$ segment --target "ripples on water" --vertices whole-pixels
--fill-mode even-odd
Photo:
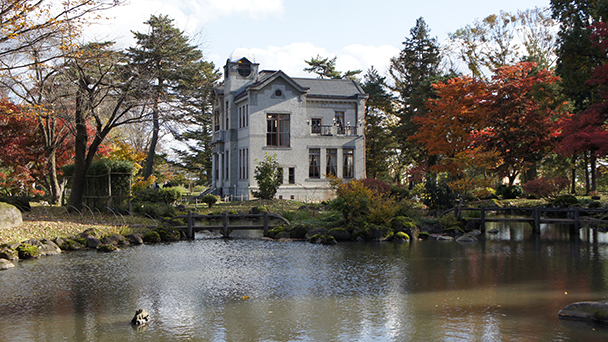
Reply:
[[[0,273],[0,315],[3,321],[0,341],[114,341],[131,340],[168,341],[183,340],[220,341],[466,341],[597,340],[608,338],[606,330],[586,325],[574,326],[557,321],[556,313],[560,308],[574,301],[604,299],[607,291],[606,247],[597,236],[571,242],[545,236],[532,241],[525,227],[501,229],[500,234],[474,244],[463,245],[453,242],[423,241],[409,244],[375,243],[344,243],[332,247],[299,242],[271,242],[248,239],[206,239],[126,248],[117,253],[105,254],[89,251],[74,252],[32,261],[21,261],[14,269]],[[144,332],[134,331],[128,324],[137,308],[145,308],[154,320]]]

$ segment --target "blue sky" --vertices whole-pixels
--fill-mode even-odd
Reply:
[[[512,12],[537,7],[549,7],[549,0],[526,0],[496,1],[492,0],[452,1],[445,0],[409,1],[379,0],[372,1],[352,0],[311,0],[307,1],[297,0],[132,0],[106,14],[110,19],[90,28],[87,39],[115,39],[123,46],[133,45],[131,30],[145,32],[147,27],[143,24],[152,14],[165,14],[175,19],[175,24],[196,39],[207,60],[213,61],[217,67],[223,66],[230,53],[237,48],[248,48],[263,69],[280,69],[292,76],[311,76],[301,70],[306,66],[304,60],[317,55],[337,57],[337,70],[361,69],[365,71],[371,66],[385,73],[390,58],[398,54],[401,44],[418,17],[424,17],[433,34],[441,42],[447,38],[448,34],[478,19],[503,11]]]

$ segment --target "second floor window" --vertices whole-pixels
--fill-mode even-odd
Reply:
[[[322,132],[321,128],[322,130],[321,124],[322,122],[320,118],[313,118],[311,121],[311,133],[314,134],[321,134]]]
[[[267,146],[282,147],[290,147],[290,118],[289,114],[267,114]]]

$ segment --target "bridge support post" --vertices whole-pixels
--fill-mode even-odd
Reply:
[[[193,220],[192,213],[190,210],[188,213],[187,224],[188,224],[187,233],[187,237],[192,240],[195,238],[193,230]]]
[[[480,230],[481,232],[485,232],[486,231],[485,220],[485,209],[483,206],[480,210]]]
[[[269,215],[267,211],[265,211],[263,215],[264,223],[264,236],[266,236],[268,235],[269,221]]]
[[[535,207],[534,210],[534,219],[533,234],[537,234],[540,235],[540,223],[541,219],[540,210],[538,207]]]
[[[228,212],[226,211],[222,213],[223,217],[223,229],[222,234],[224,238],[228,238],[229,236],[228,226],[229,226]]]

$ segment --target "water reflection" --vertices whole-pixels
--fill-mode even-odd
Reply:
[[[15,269],[0,273],[0,313],[7,328],[0,330],[0,340],[43,341],[68,340],[91,341],[121,340],[166,341],[183,340],[212,341],[356,341],[461,340],[495,341],[512,340],[600,340],[608,336],[605,330],[567,326],[557,321],[556,312],[573,301],[604,299],[608,282],[608,271],[605,266],[608,250],[603,234],[582,230],[573,241],[568,226],[552,232],[550,227],[541,228],[541,236],[532,236],[530,224],[496,223],[499,234],[488,234],[476,244],[428,241],[399,244],[343,243],[334,247],[292,242],[270,242],[248,239],[223,240],[203,233],[202,240],[126,248],[118,253],[103,254],[92,251],[65,253],[60,256],[19,262]],[[145,308],[154,320],[144,332],[133,331],[128,324],[136,308]]]

